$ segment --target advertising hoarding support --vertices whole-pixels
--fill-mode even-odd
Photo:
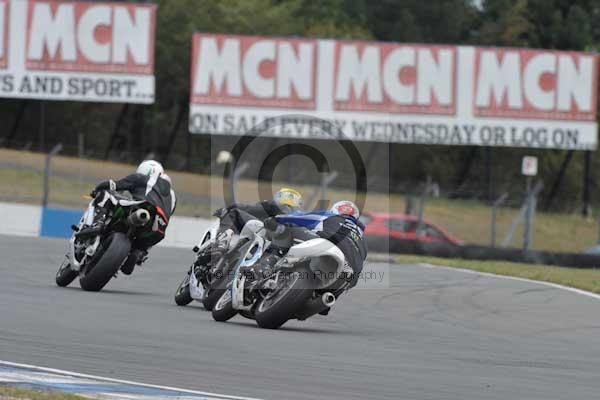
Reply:
[[[493,151],[491,147],[484,147],[485,159],[485,200],[488,202],[492,202],[494,197],[493,168]]]
[[[121,127],[129,109],[129,104],[127,103],[122,106],[122,107],[116,120],[110,140],[108,145],[105,151],[104,158],[107,161],[110,155],[110,151],[112,150],[119,135],[120,127]]]
[[[592,178],[591,174],[592,154],[591,150],[584,153],[584,164],[583,187],[583,197],[582,195],[583,203],[582,214],[585,218],[591,215],[591,194]]]
[[[45,139],[46,134],[45,129],[46,131],[46,105],[44,100],[39,100],[38,103],[39,111],[38,116],[39,120],[38,124],[39,152],[45,152],[46,143],[46,137]]]
[[[4,147],[10,147],[16,135],[24,114],[26,110],[29,103],[26,101],[20,101],[18,110],[15,116],[14,121],[8,135],[4,138],[3,143]]]
[[[550,211],[554,199],[558,193],[563,179],[569,164],[574,155],[574,151],[570,149],[566,154],[562,162],[557,175],[551,188],[550,192],[546,198],[544,206],[544,211]]]

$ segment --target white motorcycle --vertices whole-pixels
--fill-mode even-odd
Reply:
[[[226,321],[238,314],[255,320],[261,328],[277,329],[290,319],[304,320],[333,306],[337,300],[333,292],[338,292],[348,284],[345,275],[345,258],[342,252],[328,240],[319,237],[303,228],[290,226],[286,227],[287,246],[280,247],[279,239],[274,239],[271,231],[267,230],[262,222],[254,220],[247,223],[242,230],[239,240],[239,251],[241,255],[237,261],[231,281],[213,308],[212,314],[215,321]],[[279,249],[288,248],[287,252]]]
[[[216,220],[204,233],[198,245],[193,248],[196,258],[176,290],[174,298],[177,305],[182,306],[188,305],[194,300],[202,303],[205,309],[210,311],[220,297],[231,277],[231,273],[239,255],[236,250],[237,236],[231,231],[224,232],[219,235],[220,220]]]

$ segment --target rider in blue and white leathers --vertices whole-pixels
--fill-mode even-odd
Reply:
[[[352,270],[352,275],[348,289],[356,285],[359,273],[362,271],[364,261],[367,255],[367,247],[364,238],[364,225],[358,220],[359,212],[357,207],[351,201],[337,202],[329,211],[322,211],[294,213],[277,217],[276,222],[280,225],[290,225],[303,227],[315,233],[320,237],[328,240],[342,251],[346,259],[347,264]],[[269,229],[274,230],[278,228],[271,221]]]

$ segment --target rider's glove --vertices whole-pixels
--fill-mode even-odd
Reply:
[[[270,231],[275,232],[276,232],[278,227],[279,227],[279,223],[277,222],[276,218],[272,217],[268,217],[270,218],[265,219],[264,224],[265,228]]]
[[[218,208],[213,214],[213,216],[218,218],[221,219],[227,214],[228,210],[227,208]]]

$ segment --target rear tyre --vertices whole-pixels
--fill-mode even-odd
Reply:
[[[235,316],[237,312],[232,306],[231,294],[231,290],[225,290],[214,306],[212,310],[212,315],[214,320],[219,322],[223,322],[227,321]]]
[[[117,272],[122,264],[128,256],[131,249],[131,242],[124,233],[114,233],[107,237],[102,244],[104,250],[96,264],[90,267],[84,276],[80,277],[80,285],[83,290],[90,291],[100,291],[110,280]]]
[[[176,291],[174,298],[177,305],[182,306],[188,305],[193,300],[190,293],[190,289],[189,285],[190,279],[190,274],[194,272],[190,271],[185,277],[183,281],[180,284]]]
[[[67,256],[63,262],[63,263],[57,272],[56,277],[56,284],[60,287],[66,287],[78,276],[78,272],[71,269],[68,258]]]
[[[207,311],[211,311],[222,296],[227,290],[227,279],[226,274],[222,274],[221,277],[215,279],[210,287],[207,288],[204,294],[202,301],[203,306]]]
[[[255,311],[255,319],[257,323],[261,328],[272,329],[277,329],[294,316],[298,310],[302,307],[311,296],[313,291],[311,283],[308,280],[312,275],[306,267],[292,272],[286,277],[286,283],[270,296],[260,301]]]

